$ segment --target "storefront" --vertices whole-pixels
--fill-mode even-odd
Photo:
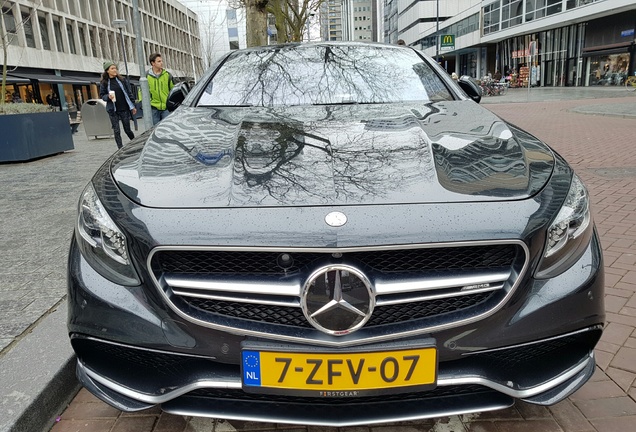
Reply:
[[[99,77],[95,74],[88,74],[81,76],[66,74],[57,75],[44,70],[37,70],[17,69],[8,76],[10,80],[19,82],[7,91],[5,97],[5,101],[16,102],[39,103],[48,105],[55,109],[80,109],[84,101],[91,99],[96,90]],[[7,96],[12,100],[6,100]],[[18,97],[14,96],[17,92]]]
[[[636,69],[634,62],[634,29],[636,21],[636,10],[591,21],[511,38],[497,43],[497,71],[512,78],[513,83],[520,86],[534,85],[541,86],[581,86],[604,85],[622,85],[630,70]]]
[[[33,89],[30,81],[26,79],[8,76],[7,75],[5,88],[4,103],[21,102],[27,101],[31,102],[33,99]]]
[[[600,85],[607,86],[616,86],[623,85],[630,71],[636,69],[634,65],[634,46],[635,34],[634,29],[636,22],[636,11],[603,18],[591,21],[588,25],[583,56],[585,75],[585,85],[592,86]]]
[[[477,70],[477,65],[479,56],[479,52],[476,50],[472,50],[465,53],[460,54],[459,59],[459,76],[467,75],[476,78],[480,76]]]
[[[581,68],[580,61],[586,27],[585,24],[576,24],[568,26],[511,38],[498,43],[497,48],[498,61],[497,68],[501,73],[511,77],[514,84],[518,86],[576,86],[581,85]]]

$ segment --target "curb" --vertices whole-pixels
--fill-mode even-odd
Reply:
[[[0,432],[26,432],[49,431],[57,416],[66,408],[81,386],[75,376],[75,356],[70,345],[66,326],[67,306],[66,300],[64,299],[46,316],[12,349],[0,359],[0,368],[2,372],[0,379],[0,404],[3,413],[0,417]]]

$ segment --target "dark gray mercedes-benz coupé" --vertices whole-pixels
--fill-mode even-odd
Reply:
[[[69,333],[77,358],[77,374],[82,384],[99,398],[126,412],[160,405],[167,413],[285,423],[341,426],[433,417],[509,407],[517,399],[540,405],[554,404],[571,394],[592,375],[595,365],[593,351],[604,325],[602,256],[585,186],[564,159],[545,144],[478,105],[479,91],[465,78],[456,83],[432,59],[409,47],[351,43],[317,43],[273,46],[234,51],[223,58],[189,91],[178,86],[169,97],[174,113],[112,156],[97,172],[80,197],[77,225],[69,256]]]

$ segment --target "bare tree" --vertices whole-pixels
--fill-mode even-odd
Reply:
[[[24,27],[35,15],[42,2],[41,0],[31,8],[31,12],[28,16],[23,18],[21,14],[17,17],[13,13],[12,8],[13,4],[7,0],[0,0],[0,47],[3,53],[2,66],[2,76],[0,90],[0,105],[4,105],[5,101],[8,60],[8,48],[17,37],[19,29]]]
[[[278,43],[295,42],[302,41],[303,34],[309,18],[317,13],[321,5],[325,0],[233,0],[234,7],[244,7],[246,11],[247,37],[247,47],[267,45],[267,13],[273,15],[277,32]]]
[[[278,34],[278,42],[282,43],[289,42],[298,42],[302,41],[303,34],[309,18],[317,13],[324,0],[270,0],[268,6],[268,12],[274,16],[276,29]]]
[[[246,43],[248,47],[267,45],[267,6],[269,2],[275,0],[238,0],[245,7],[246,13]]]

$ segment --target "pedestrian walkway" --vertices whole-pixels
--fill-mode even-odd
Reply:
[[[518,88],[510,89],[503,95],[482,97],[481,105],[513,103],[546,102],[551,101],[582,100],[585,104],[577,105],[571,108],[572,111],[583,114],[630,118],[636,118],[636,93],[620,87],[598,87],[578,88],[574,87],[540,88]],[[619,99],[610,103],[591,103],[591,99],[596,100],[609,98]]]
[[[0,431],[19,430],[34,432],[33,426],[50,421],[54,432],[115,432],[254,431],[259,430],[331,432],[336,429],[192,418],[169,415],[154,409],[135,414],[124,414],[99,401],[83,390],[74,398],[78,383],[72,381],[73,367],[72,354],[65,330],[66,263],[68,247],[75,224],[77,200],[94,172],[117,149],[113,139],[87,139],[82,126],[74,136],[75,150],[27,163],[0,165],[0,340],[0,408]],[[414,431],[515,431],[604,432],[633,430],[636,418],[636,153],[633,149],[636,120],[627,115],[636,111],[636,94],[626,92],[624,88],[548,89],[534,89],[511,89],[505,96],[485,97],[482,104],[498,115],[547,141],[576,168],[590,188],[594,213],[605,254],[607,327],[596,353],[599,367],[591,382],[569,399],[549,408],[519,403],[509,410],[374,427],[342,428],[345,432]],[[628,114],[610,115],[620,111]]]
[[[65,326],[66,269],[68,249],[77,215],[77,205],[80,194],[95,172],[117,148],[113,138],[88,139],[81,124],[77,133],[73,134],[74,150],[25,163],[0,164],[0,287],[0,413],[0,431],[4,432],[15,423],[35,421],[29,418],[20,420],[25,414],[32,414],[28,408],[34,402],[52,404],[58,395],[47,396],[45,390],[47,385],[59,388],[59,368],[66,367],[71,353]],[[144,123],[140,121],[136,135],[143,132]],[[63,336],[44,332],[59,329]],[[46,329],[37,329],[40,323],[45,323]],[[124,143],[129,142],[124,133]]]

